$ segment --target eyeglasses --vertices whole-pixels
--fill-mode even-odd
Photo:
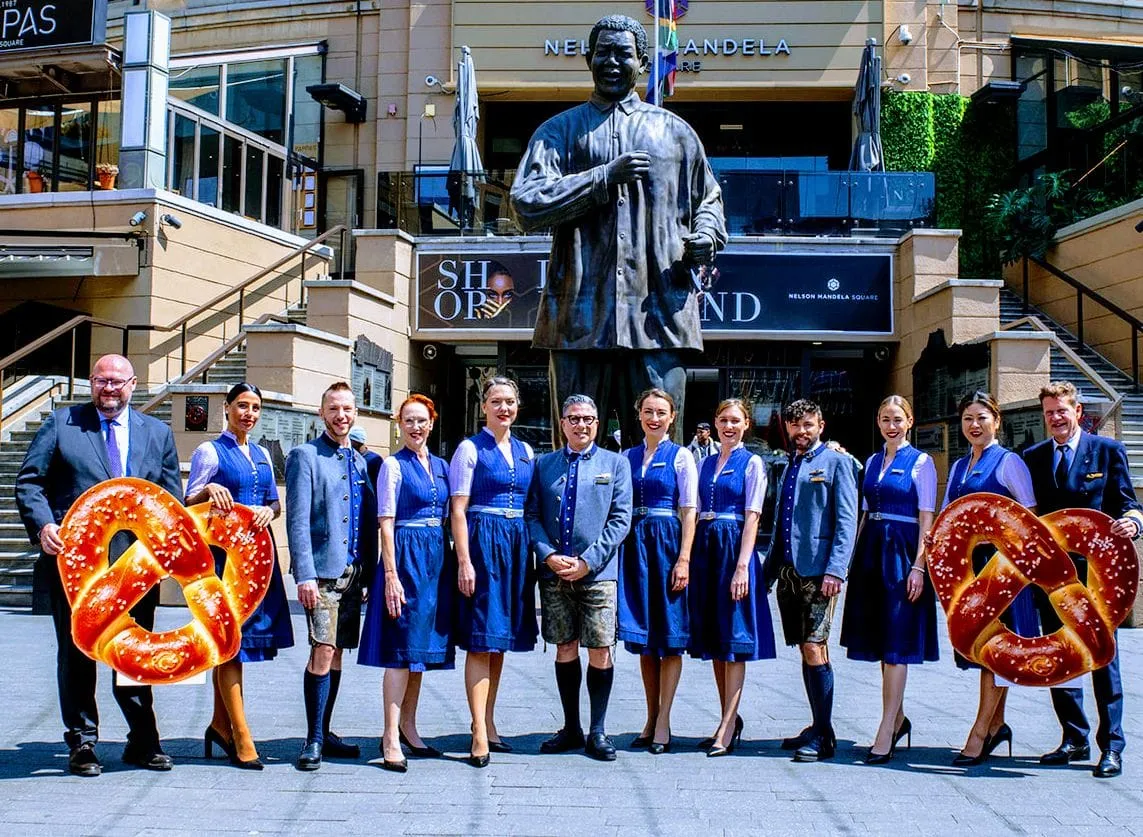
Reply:
[[[134,377],[127,379],[112,379],[101,377],[93,377],[91,381],[96,387],[101,389],[118,390],[123,388],[134,381]]]
[[[586,415],[570,415],[563,417],[563,420],[574,426],[581,424],[588,427],[592,425],[597,421],[597,417]]]
[[[413,428],[425,426],[431,424],[431,419],[423,418],[406,418],[401,421],[403,426]]]

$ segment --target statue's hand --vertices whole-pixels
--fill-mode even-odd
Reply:
[[[608,186],[632,182],[638,179],[646,178],[650,172],[651,156],[648,152],[639,151],[625,153],[606,165],[606,181]]]
[[[691,233],[683,237],[684,247],[684,262],[690,266],[695,267],[706,265],[712,261],[715,254],[714,249],[714,243],[708,235],[701,233]]]

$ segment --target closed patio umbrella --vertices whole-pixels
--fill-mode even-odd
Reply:
[[[453,125],[456,140],[451,159],[447,186],[449,195],[450,211],[458,214],[462,231],[471,229],[475,213],[476,195],[476,183],[484,180],[483,167],[476,139],[479,110],[475,74],[470,48],[466,44],[461,48],[462,54],[457,69],[457,86]]]
[[[875,53],[876,40],[871,38],[866,41],[855,90],[853,109],[858,125],[858,132],[850,162],[850,171],[884,171],[884,162],[880,131],[881,101],[881,58]]]

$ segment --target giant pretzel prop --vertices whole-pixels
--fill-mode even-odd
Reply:
[[[237,503],[228,514],[211,513],[209,502],[186,508],[156,484],[135,478],[118,478],[99,483],[80,496],[63,520],[60,535],[65,545],[58,557],[59,572],[72,610],[72,636],[80,651],[141,683],[156,684],[177,682],[233,658],[240,649],[242,625],[259,605],[268,587],[275,559],[269,532],[252,529],[253,511]],[[127,612],[158,582],[168,575],[180,582],[193,620],[178,630],[155,633],[141,628]],[[138,538],[113,565],[107,563],[111,538],[123,529],[133,532]],[[218,578],[209,544],[226,550],[227,559],[222,578]]]
[[[1115,655],[1115,629],[1123,622],[1134,602],[1138,585],[1138,559],[1131,540],[1110,534],[1112,519],[1101,511],[1068,508],[1038,517],[1011,499],[988,493],[973,493],[953,502],[938,517],[931,532],[933,545],[927,554],[932,583],[947,615],[951,643],[960,653],[1016,685],[1053,686],[1109,664]],[[1029,638],[1016,635],[999,621],[1000,616],[1027,584],[1038,584],[1047,594],[1063,625],[1051,635]],[[972,550],[987,542],[999,550],[977,576],[973,571]],[[1087,585],[1080,583],[1069,551],[1087,557]]]

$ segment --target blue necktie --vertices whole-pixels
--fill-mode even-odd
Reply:
[[[1055,482],[1058,488],[1063,488],[1066,486],[1069,467],[1069,459],[1070,449],[1067,444],[1058,446],[1059,458],[1055,472]]]
[[[117,426],[116,420],[104,420],[104,424],[106,429],[106,443],[111,475],[113,478],[124,477],[122,459],[116,435],[113,428]]]

